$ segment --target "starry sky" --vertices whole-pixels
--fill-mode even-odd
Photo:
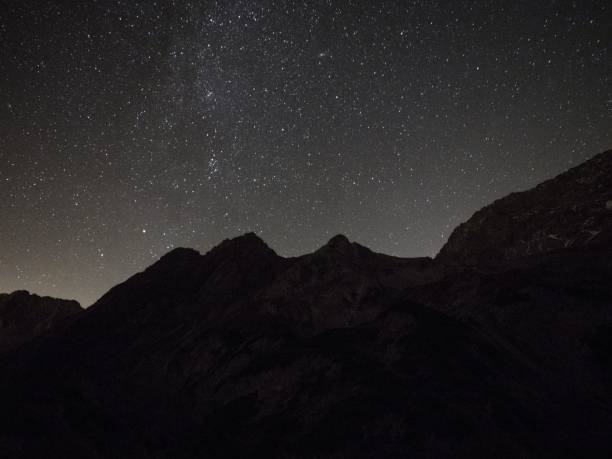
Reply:
[[[2,0],[0,12],[0,291],[22,290],[80,300],[85,307],[116,284],[179,245],[206,251],[225,238],[255,230],[279,255],[292,256],[315,250],[338,232],[375,250],[399,256],[435,256],[455,226],[481,207],[510,192],[528,188],[612,146],[612,6],[607,2],[519,1],[276,1]]]

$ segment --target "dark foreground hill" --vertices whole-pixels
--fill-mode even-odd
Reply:
[[[294,258],[281,258],[253,233],[226,241],[204,255],[189,249],[175,249],[145,271],[110,290],[95,305],[29,342],[0,356],[0,457],[182,458],[227,457],[339,458],[344,457],[610,457],[612,453],[612,245],[612,152],[608,152],[534,189],[505,198],[480,211],[457,229],[436,259],[404,259],[378,254],[339,235],[312,254]]]

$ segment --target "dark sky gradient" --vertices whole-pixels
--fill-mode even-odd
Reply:
[[[530,187],[612,146],[612,12],[608,2],[500,1],[314,1],[292,2],[254,1],[61,1],[19,0],[0,4],[0,291],[27,289],[42,294],[75,298],[88,305],[111,286],[148,265],[175,246],[189,246],[204,251],[226,238],[254,230],[283,256],[312,251],[338,232],[375,250],[402,256],[435,255],[455,226],[485,204],[508,193]]]

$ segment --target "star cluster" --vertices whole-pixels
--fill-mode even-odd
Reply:
[[[530,187],[612,146],[612,11],[607,2],[519,1],[285,1],[239,0],[231,2],[86,0],[81,2],[20,0],[1,8],[0,21],[0,292],[21,288],[56,296],[76,298],[88,306],[104,291],[176,246],[190,246],[205,251],[225,238],[254,230],[283,256],[312,251],[337,232],[376,250],[400,256],[434,256],[455,226],[485,204],[508,193]]]

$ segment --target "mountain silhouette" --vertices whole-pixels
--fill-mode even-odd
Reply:
[[[70,300],[62,300],[49,297],[41,297],[25,291],[16,291],[10,294],[0,294],[0,352],[5,352],[37,337],[60,325],[69,317],[83,310],[77,301]]]
[[[175,249],[142,272],[117,285],[85,311],[70,303],[61,321],[49,320],[60,312],[34,315],[0,356],[0,457],[15,458],[45,457],[144,458],[237,457],[329,458],[352,457],[610,457],[612,453],[612,281],[612,150],[532,189],[505,197],[479,211],[455,230],[437,257],[408,259],[376,253],[339,235],[311,254],[290,258],[280,257],[253,232],[225,241],[205,254],[186,248]],[[11,309],[0,307],[2,341],[9,318],[20,306],[27,317],[28,301],[11,299]]]

